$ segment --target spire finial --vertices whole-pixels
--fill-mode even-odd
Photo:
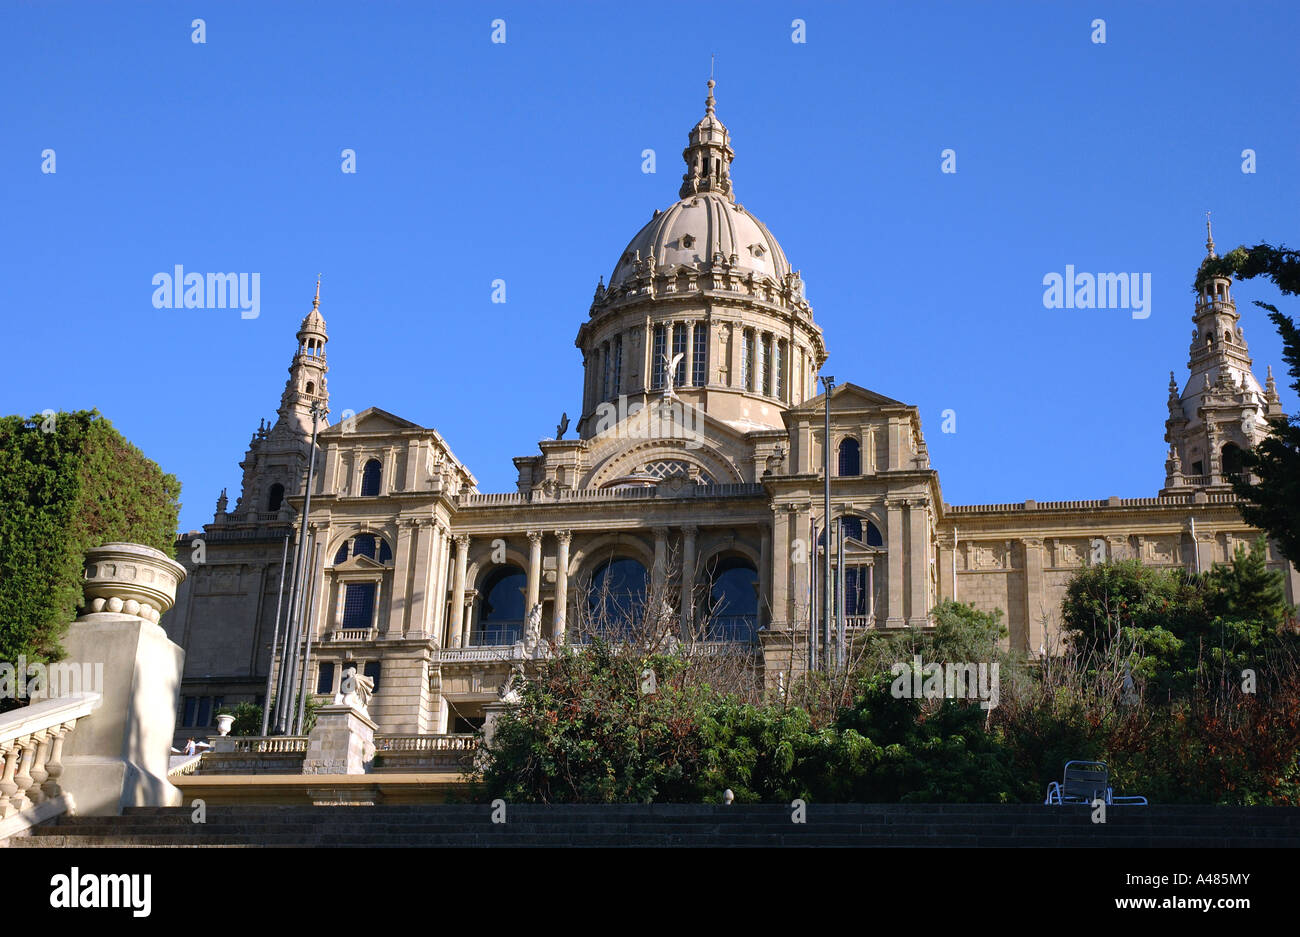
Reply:
[[[313,308],[318,310],[319,304],[320,284],[321,282],[322,274],[318,273],[318,278],[316,284],[315,296],[313,300]]]
[[[715,99],[713,93],[713,89],[716,83],[711,76],[707,83],[708,89],[708,94],[706,100],[706,115],[710,116],[714,116],[715,112]]]
[[[1210,215],[1210,211],[1206,211],[1206,218],[1207,238],[1206,245],[1209,258],[1217,258],[1215,251],[1215,247],[1212,236],[1211,222]]]

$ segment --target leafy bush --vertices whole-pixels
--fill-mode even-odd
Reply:
[[[52,661],[63,656],[59,641],[82,601],[83,558],[87,549],[114,541],[136,542],[157,548],[172,557],[179,507],[180,484],[128,442],[95,410],[45,416],[0,418],[0,660],[12,661],[25,654],[29,661]]]

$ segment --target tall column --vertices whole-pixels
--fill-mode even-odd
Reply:
[[[412,593],[410,598],[411,614],[406,628],[412,631],[423,631],[427,619],[428,595],[428,573],[434,538],[433,521],[427,518],[421,518],[417,520],[416,541],[416,549]],[[389,632],[395,630],[390,621]]]
[[[770,623],[773,599],[772,592],[772,532],[769,524],[764,524],[761,529],[760,536],[760,552],[759,575],[760,580],[758,618],[758,626],[763,627]]]
[[[790,607],[790,552],[789,545],[791,520],[793,516],[788,505],[773,506],[773,548],[772,555],[773,585],[772,590],[773,594],[771,618],[773,625],[784,629],[788,628],[791,616]]]
[[[1043,571],[1044,547],[1042,538],[1023,538],[1025,587],[1024,596],[1023,623],[1012,620],[1009,624],[1011,648],[1027,650],[1032,655],[1037,655],[1040,646],[1045,646],[1045,623],[1037,616],[1046,608]]]
[[[651,585],[654,592],[661,593],[666,577],[667,528],[660,526],[653,528],[654,540],[654,560],[651,575]],[[662,593],[655,596],[654,601],[661,602],[663,598]]]
[[[886,626],[892,628],[904,627],[906,623],[904,616],[904,544],[905,540],[902,504],[898,502],[889,502],[887,506],[887,529],[888,571],[886,585],[888,593]]]
[[[451,539],[450,530],[439,527],[439,547],[435,555],[434,565],[431,575],[431,583],[429,619],[431,623],[430,633],[441,647],[445,637],[448,567]]]
[[[929,557],[929,544],[926,503],[921,500],[910,500],[908,504],[909,538],[908,552],[910,567],[908,573],[910,601],[909,625],[920,627],[927,625],[929,612],[928,589],[930,572]]]
[[[684,640],[693,634],[694,620],[694,603],[696,540],[699,528],[694,525],[685,525],[682,529],[682,563],[680,604],[681,614],[681,633]]]
[[[409,627],[412,584],[411,538],[416,522],[410,518],[399,518],[398,523],[398,532],[395,555],[392,603],[391,612],[396,628],[403,631]]]
[[[570,530],[556,530],[554,534],[557,541],[555,599],[554,609],[553,638],[556,644],[565,644],[565,635],[567,615],[567,581],[571,535]]]
[[[527,574],[527,599],[525,607],[525,614],[526,618],[531,615],[533,609],[539,602],[540,594],[542,534],[541,530],[529,530],[526,534],[529,544],[529,566]]]
[[[742,388],[741,347],[744,340],[743,328],[737,323],[733,322],[729,324],[729,344],[730,348],[729,363],[729,378],[728,383],[731,388]]]
[[[460,535],[455,538],[457,547],[456,562],[451,600],[451,619],[448,646],[454,648],[462,647],[464,616],[464,604],[467,558],[471,538],[467,535]]]

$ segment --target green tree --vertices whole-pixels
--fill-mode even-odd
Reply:
[[[1234,480],[1234,490],[1244,502],[1239,509],[1248,522],[1265,531],[1278,543],[1282,553],[1293,563],[1300,564],[1300,417],[1283,415],[1270,419],[1271,434],[1243,455],[1243,467],[1257,478],[1257,482]],[[1261,276],[1273,282],[1284,295],[1300,295],[1300,252],[1262,243],[1250,248],[1238,247],[1221,258],[1207,258],[1198,272],[1194,288],[1199,290],[1210,277],[1219,276],[1246,280]],[[1293,319],[1283,314],[1273,305],[1257,300],[1256,305],[1267,310],[1283,341],[1283,356],[1293,381],[1290,386],[1300,395],[1300,330]]]

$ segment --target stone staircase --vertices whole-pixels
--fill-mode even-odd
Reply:
[[[493,823],[490,805],[274,806],[209,806],[204,824],[191,822],[191,808],[130,808],[120,817],[61,817],[8,842],[14,848],[55,847],[441,846],[456,847],[501,846],[679,847],[683,846],[1038,847],[1144,847],[1187,848],[1300,846],[1300,809],[1185,806],[1110,807],[1105,825],[1092,823],[1090,807],[1027,805],[808,805],[805,824],[792,823],[790,807],[778,805],[664,805],[507,805],[505,823]]]

